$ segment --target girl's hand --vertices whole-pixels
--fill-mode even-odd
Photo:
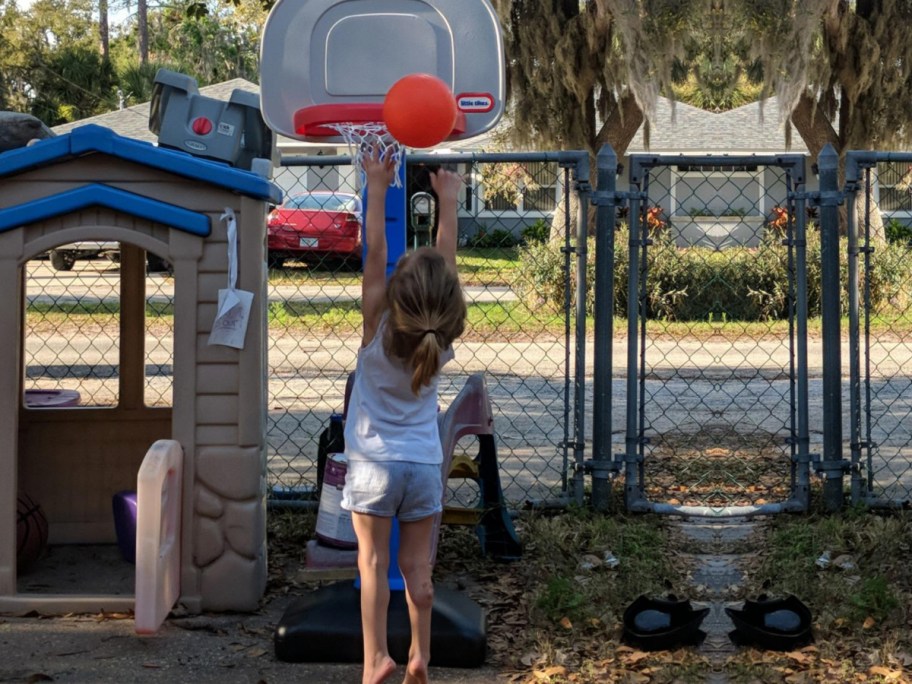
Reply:
[[[442,168],[434,172],[429,174],[431,185],[438,197],[439,201],[444,202],[448,200],[455,202],[458,201],[459,194],[464,184],[464,178],[459,174]]]
[[[395,171],[394,154],[392,150],[387,150],[385,154],[382,154],[377,146],[370,146],[365,152],[362,161],[362,165],[365,172],[368,188],[381,188],[385,191],[393,182],[395,175]]]

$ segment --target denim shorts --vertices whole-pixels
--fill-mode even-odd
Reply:
[[[383,517],[397,516],[399,520],[406,522],[420,520],[442,511],[442,483],[441,466],[398,461],[350,461],[347,466],[341,506],[346,510]]]

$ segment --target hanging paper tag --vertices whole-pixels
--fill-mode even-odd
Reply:
[[[227,222],[228,250],[228,288],[219,290],[217,311],[208,342],[209,345],[222,345],[243,349],[254,293],[236,289],[237,273],[237,227],[235,214],[231,208],[226,208],[220,219]]]

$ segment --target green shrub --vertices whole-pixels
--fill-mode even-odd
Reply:
[[[565,273],[565,256],[558,247],[550,245],[546,242],[532,242],[519,248],[517,266],[513,274],[512,287],[522,302],[531,310],[537,310],[543,307],[552,312],[560,311],[564,305],[567,277]],[[571,262],[571,269],[575,270]]]
[[[891,243],[900,243],[906,245],[912,244],[912,226],[907,226],[895,218],[891,218],[884,227],[887,240]]]
[[[550,236],[550,226],[548,222],[543,219],[539,219],[533,224],[522,229],[520,235],[521,243],[526,244],[534,242],[547,242]]]
[[[788,316],[789,254],[779,237],[768,233],[757,247],[734,247],[718,250],[702,247],[677,247],[669,235],[654,233],[647,254],[646,306],[648,318],[687,321],[727,320],[756,321],[783,319]],[[565,258],[559,246],[531,242],[520,249],[514,287],[523,302],[530,308],[546,306],[559,311],[564,305],[566,281],[570,282],[571,296],[575,297],[576,257],[571,258],[569,278],[565,274]],[[912,271],[909,251],[901,244],[880,243],[871,256],[871,271],[868,275],[873,313],[903,313],[912,303],[910,298]],[[622,224],[615,231],[614,277],[615,316],[627,316],[629,252],[627,227]],[[807,232],[808,314],[813,317],[820,315],[821,289],[820,237],[815,227]],[[587,275],[586,310],[591,315],[594,310],[596,268],[595,241],[590,239],[587,251]],[[840,245],[840,266],[843,289],[841,301],[843,315],[848,313],[848,262],[847,241],[843,238]],[[862,288],[866,277],[862,267],[859,274]]]
[[[489,231],[481,227],[476,234],[469,238],[466,245],[471,248],[506,248],[516,246],[517,240],[511,232],[503,229],[496,229]]]

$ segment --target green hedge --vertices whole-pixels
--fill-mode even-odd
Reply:
[[[754,321],[782,319],[787,316],[788,279],[788,253],[780,238],[770,234],[756,248],[730,247],[719,251],[702,247],[678,248],[668,236],[656,236],[648,252],[647,308],[650,318],[682,321],[731,320]],[[520,248],[513,287],[525,304],[531,308],[547,307],[557,311],[563,306],[565,293],[564,258],[559,245],[532,243]],[[882,243],[873,252],[870,282],[873,308],[877,312],[905,312],[910,303],[912,261],[909,249],[902,245]],[[615,232],[615,311],[617,316],[627,316],[628,232],[624,226]],[[813,227],[808,230],[808,309],[811,317],[820,315],[820,233]],[[586,308],[590,316],[593,311],[595,283],[595,240],[590,240],[588,247]],[[847,246],[844,238],[840,247],[843,315],[847,313]],[[575,287],[575,256],[571,263],[571,288]]]

